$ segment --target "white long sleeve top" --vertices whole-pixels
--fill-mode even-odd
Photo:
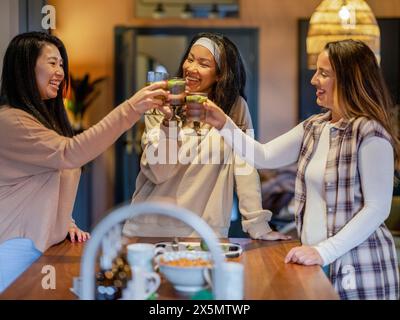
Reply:
[[[385,220],[390,212],[393,184],[394,161],[392,145],[386,140],[379,137],[368,137],[361,144],[359,154],[359,169],[364,199],[364,206],[342,230],[332,237],[327,238],[326,215],[326,207],[323,187],[325,166],[329,149],[329,134],[330,124],[328,123],[324,128],[314,154],[306,170],[305,177],[307,191],[303,230],[301,236],[302,244],[315,246],[322,258],[324,265],[328,265],[353,248],[365,241]],[[301,123],[288,132],[266,144],[261,144],[241,132],[229,118],[223,128],[219,131],[228,145],[232,146],[236,153],[256,168],[266,168],[273,169],[295,163],[298,159],[304,133],[303,123]]]

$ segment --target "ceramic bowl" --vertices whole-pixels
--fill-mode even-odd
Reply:
[[[191,251],[179,251],[177,252],[167,252],[157,256],[155,259],[160,271],[164,276],[174,287],[177,291],[194,292],[199,291],[207,287],[208,283],[206,280],[207,276],[206,274],[212,265],[211,256],[209,252]]]

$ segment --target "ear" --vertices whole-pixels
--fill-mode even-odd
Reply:
[[[220,81],[222,76],[220,74],[216,74],[215,78],[215,82],[216,82]]]

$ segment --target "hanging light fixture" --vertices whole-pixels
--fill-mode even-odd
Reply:
[[[312,15],[310,19],[310,23],[306,43],[307,47],[308,65],[309,69],[315,69],[317,58],[327,42],[348,39],[360,40],[366,43],[373,51],[380,62],[380,31],[376,21],[375,17],[367,3],[363,0],[323,0]]]
[[[341,26],[345,29],[355,29],[356,25],[356,11],[353,5],[344,1],[343,0],[343,4],[338,13],[338,14],[340,21]]]

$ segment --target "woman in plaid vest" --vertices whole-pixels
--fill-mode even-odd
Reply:
[[[212,100],[203,105],[207,110],[206,122],[217,128],[227,144],[231,145],[236,152],[257,168],[277,168],[297,162],[298,166],[295,191],[295,213],[298,232],[303,246],[293,248],[288,254],[284,262],[323,266],[332,283],[342,299],[399,299],[399,279],[398,264],[393,238],[384,223],[390,212],[393,187],[394,170],[399,168],[399,142],[396,129],[396,119],[393,114],[393,105],[376,59],[369,47],[361,41],[345,40],[327,44],[324,51],[318,57],[317,70],[310,82],[316,87],[317,104],[327,109],[323,113],[312,116],[285,134],[266,144],[260,144],[242,133]]]

